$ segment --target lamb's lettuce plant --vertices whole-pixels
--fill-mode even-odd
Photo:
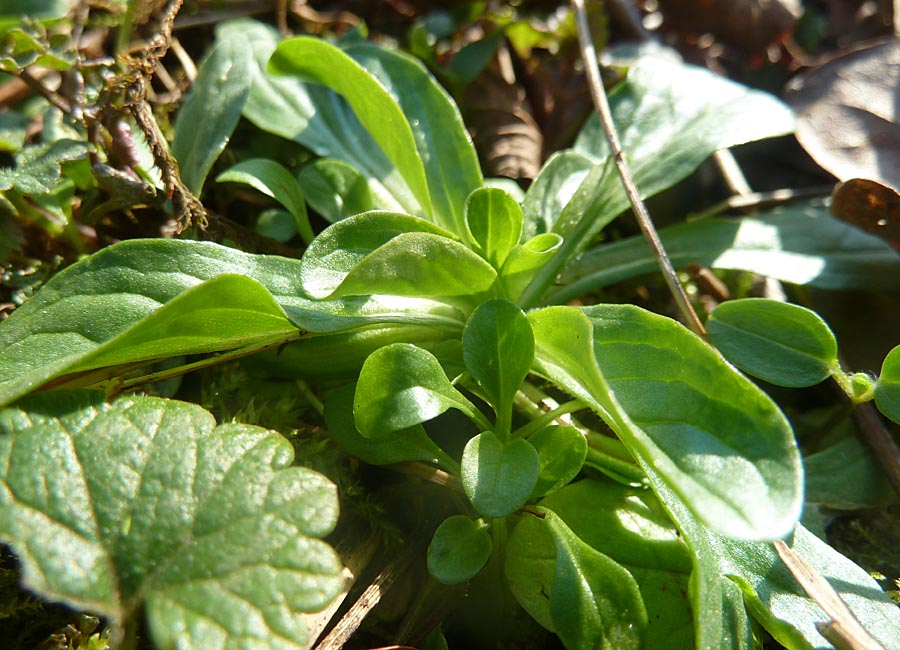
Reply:
[[[835,578],[859,618],[885,643],[900,636],[900,616],[871,578],[798,525],[804,498],[801,460],[790,424],[772,400],[704,341],[671,319],[628,305],[558,306],[583,291],[648,270],[638,243],[595,244],[598,233],[628,206],[595,124],[586,125],[573,149],[552,157],[522,202],[484,182],[473,147],[455,105],[419,62],[399,52],[349,38],[341,47],[303,36],[279,43],[272,30],[249,20],[222,26],[210,73],[238,58],[248,91],[227,94],[255,126],[300,143],[321,158],[300,169],[296,185],[266,162],[243,163],[218,179],[248,183],[275,197],[293,213],[300,234],[308,223],[299,198],[309,186],[335,221],[312,240],[301,261],[242,253],[214,244],[189,241],[128,241],[110,247],[62,271],[0,326],[0,403],[7,405],[40,388],[103,387],[113,393],[141,382],[126,372],[178,355],[220,353],[199,365],[255,354],[254,363],[275,373],[340,384],[325,397],[325,420],[332,437],[348,452],[369,463],[426,462],[458,478],[467,507],[438,526],[428,553],[428,568],[443,583],[464,582],[496,565],[522,607],[569,648],[751,648],[753,620],[795,649],[825,647],[814,625],[823,615],[782,570],[767,541],[786,538],[813,564]],[[715,149],[790,131],[791,115],[779,101],[698,70],[645,53],[610,98],[641,188],[655,194],[688,175]],[[747,268],[793,281],[814,282],[817,275],[791,278],[787,258],[800,256],[839,277],[833,259],[848,257],[830,237],[841,228],[819,206],[808,207],[822,228],[789,251],[792,214],[690,223],[667,236],[686,257],[693,232],[708,239],[726,268]],[[52,392],[21,400],[3,412],[3,444],[10,449],[30,445],[68,418],[79,423],[46,458],[62,482],[100,480],[77,463],[79,444],[99,445],[86,425],[101,413],[117,413],[144,398],[124,398],[109,407],[81,393]],[[55,483],[26,508],[11,472],[48,473],[33,460],[23,469],[5,465],[0,536],[17,550],[36,591],[88,608],[95,602],[72,591],[90,571],[43,563],[22,531],[49,531],[61,498]],[[291,617],[328,599],[335,564],[319,546],[321,578],[292,586],[277,611],[254,610],[268,625],[270,647],[287,647]],[[159,642],[165,645],[182,623],[180,610],[158,605],[169,584],[166,569],[154,565],[126,575],[137,591],[116,592],[131,617],[142,594]],[[114,550],[173,541],[136,516],[130,529],[106,531],[102,522],[90,523],[80,537],[95,535]],[[208,150],[231,135],[228,124],[199,131],[180,161],[198,193],[209,169]],[[277,537],[287,549],[328,531],[334,512],[310,502]],[[898,265],[874,238],[854,233],[855,283]],[[452,408],[472,423],[459,431],[459,456],[429,438],[429,423]],[[178,524],[226,522],[237,506],[213,489],[204,508]],[[285,479],[265,500],[275,517],[308,489]],[[897,362],[891,355],[874,396],[896,406]],[[107,444],[110,461],[135,452],[138,439],[117,432]],[[534,396],[541,391],[572,397],[547,414],[536,408]],[[342,213],[364,180],[366,212]],[[214,609],[216,596],[201,589],[191,596],[203,611]],[[173,487],[158,481],[158,499],[175,505]],[[588,410],[590,425],[567,423],[565,415]],[[217,632],[197,626],[198,648]],[[249,577],[234,589],[258,593]],[[184,408],[153,399],[151,409]],[[808,353],[803,358],[832,356],[824,347]],[[271,434],[251,433],[273,445]]]

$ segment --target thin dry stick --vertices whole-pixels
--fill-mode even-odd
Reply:
[[[576,13],[580,45],[592,98],[609,145],[618,171],[639,225],[656,258],[662,273],[679,308],[690,327],[700,336],[706,337],[705,329],[691,304],[663,247],[647,209],[641,198],[627,162],[613,121],[610,108],[601,77],[583,0],[571,0]]]
[[[777,553],[799,584],[817,603],[831,620],[816,625],[821,634],[839,650],[885,650],[882,646],[870,636],[846,604],[828,582],[820,575],[800,556],[782,541],[778,540],[772,543]]]

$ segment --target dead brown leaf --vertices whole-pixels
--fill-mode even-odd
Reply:
[[[891,38],[833,59],[815,69],[791,80],[785,97],[798,114],[797,139],[818,164],[842,180],[862,177],[872,179],[900,190],[900,75],[900,40]]]
[[[892,188],[872,180],[862,179],[851,179],[837,186],[832,196],[831,212],[837,217],[886,240],[896,249],[900,251],[900,194]]]
[[[777,41],[792,28],[802,14],[802,6],[800,0],[659,0],[659,4],[666,26],[680,31],[698,34],[711,33],[724,43],[744,52],[755,53],[762,51],[770,44]]]

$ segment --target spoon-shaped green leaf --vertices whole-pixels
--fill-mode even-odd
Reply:
[[[448,518],[436,529],[427,553],[427,565],[430,573],[440,582],[447,584],[454,584],[467,581],[473,577],[484,567],[492,552],[492,542],[486,522],[473,520],[463,515],[456,515]]]
[[[520,438],[504,443],[492,432],[486,431],[471,439],[465,447],[462,458],[461,477],[465,493],[477,511],[484,516],[505,517],[524,505],[530,496],[537,482],[540,466],[540,459],[537,452],[531,444]]]

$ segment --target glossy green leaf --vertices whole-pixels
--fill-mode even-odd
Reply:
[[[162,305],[203,282],[225,274],[243,275],[262,284],[296,328],[317,332],[333,332],[373,324],[410,323],[462,330],[466,316],[451,306],[429,300],[394,297],[371,297],[324,302],[305,299],[300,284],[300,264],[299,260],[249,254],[207,242],[156,239],[125,241],[104,249],[60,272],[0,325],[0,405],[5,404],[75,367],[84,359],[158,310]],[[214,308],[240,316],[234,324],[227,322],[202,323],[200,338],[208,350],[214,344],[217,330],[227,334],[231,343],[238,343],[240,324],[248,314],[241,315],[242,291],[249,289],[250,313],[259,307],[267,328],[272,326],[274,313],[257,286],[232,280],[229,285],[239,288],[237,296],[228,291]],[[261,333],[249,329],[243,333],[251,340]]]
[[[381,83],[395,99],[412,127],[418,152],[423,163],[436,221],[462,238],[466,232],[464,209],[466,198],[483,183],[481,170],[474,146],[457,107],[447,93],[428,72],[420,61],[399,51],[378,47],[370,43],[360,43],[347,47],[347,52]]]
[[[45,195],[54,190],[60,181],[61,172],[60,167],[61,163],[85,157],[91,148],[88,143],[76,140],[62,139],[51,143],[28,146],[15,156],[15,167],[0,167],[0,191],[14,189],[23,194],[31,196]]]
[[[407,119],[397,102],[382,85],[357,62],[335,46],[311,37],[296,37],[279,43],[267,67],[270,73],[297,76],[306,81],[318,83],[330,88],[347,100],[357,117],[404,179],[427,217],[432,216],[432,203],[422,158],[419,153],[413,132]]]
[[[318,298],[359,293],[359,295],[382,294],[431,297],[454,296],[469,296],[489,289],[497,275],[490,265],[458,241],[447,231],[423,219],[397,213],[370,212],[337,222],[321,233],[308,248],[301,265],[301,279],[306,293]]]
[[[773,96],[742,86],[704,69],[676,61],[652,46],[647,46],[629,69],[627,78],[613,90],[609,98],[612,114],[641,197],[652,196],[684,179],[717,149],[788,133],[794,129],[791,110]],[[594,160],[595,164],[586,175],[583,161],[572,158],[554,164],[554,172],[562,177],[545,181],[552,202],[566,207],[556,215],[552,230],[564,238],[564,243],[554,260],[541,271],[534,286],[527,294],[526,305],[536,304],[541,294],[552,285],[556,277],[596,236],[611,220],[628,208],[628,201],[597,119],[592,117],[579,135],[574,148],[576,152]],[[528,219],[541,221],[549,216],[545,211],[530,209],[525,212]],[[526,223],[525,233],[541,231],[533,221]],[[576,187],[573,181],[580,177],[582,181]]]
[[[643,466],[652,465],[665,482],[702,522],[725,535],[748,539],[772,539],[787,533],[798,519],[802,502],[801,464],[790,426],[775,404],[751,382],[731,368],[714,350],[674,321],[628,305],[599,305],[587,308],[553,307],[529,313],[535,336],[536,352],[535,369],[589,404],[603,417]]]
[[[887,243],[831,216],[823,205],[816,203],[783,208],[760,216],[737,218],[709,218],[661,229],[660,236],[669,256],[676,267],[694,263],[718,269],[746,270],[796,284],[832,289],[851,288],[900,288],[900,257]],[[561,273],[560,286],[547,293],[547,301],[563,304],[588,292],[633,277],[658,272],[658,265],[647,242],[639,236],[592,248],[572,263]]]
[[[378,349],[368,357],[361,370],[356,390],[353,409],[356,425],[362,435],[372,438],[382,438],[394,432],[431,420],[451,408],[459,409],[471,417],[477,412],[473,404],[451,384],[438,360],[428,351],[410,344],[396,343]]]
[[[244,108],[244,116],[261,130],[298,142],[320,156],[343,160],[362,173],[368,185],[374,208],[419,213],[419,206],[404,180],[354,114],[352,108],[337,94],[324,86],[304,83],[297,78],[272,76],[266,71],[268,62],[281,37],[274,27],[248,18],[223,22],[216,27],[217,39],[229,39],[236,32],[250,42],[249,58],[252,81],[250,95]]]
[[[292,216],[297,230],[305,242],[309,243],[314,236],[307,214],[303,192],[298,182],[284,166],[270,159],[256,158],[242,161],[223,172],[216,178],[216,182],[231,182],[245,184],[276,200],[284,206]]]
[[[510,252],[501,271],[501,281],[508,298],[518,302],[523,292],[541,268],[551,260],[562,244],[562,237],[553,233],[544,233],[531,238],[524,244],[516,245]]]
[[[594,549],[574,534],[554,512],[547,510],[545,520],[556,543],[556,569],[550,592],[550,612],[556,632],[567,649],[598,648],[605,650],[628,650],[642,647],[647,622],[647,614],[638,586],[632,575],[618,563]]]
[[[892,500],[894,493],[877,459],[869,448],[851,431],[851,436],[822,450],[804,457],[805,499],[808,503],[820,504],[836,509],[852,510],[886,505]]]
[[[357,169],[344,161],[332,158],[313,160],[301,168],[297,178],[307,201],[312,208],[328,221],[332,223],[353,215],[373,210],[377,207],[366,179]]]
[[[544,496],[560,489],[572,481],[581,470],[587,455],[587,439],[577,428],[567,425],[550,425],[529,436],[528,440],[538,452],[540,459],[540,468],[538,481],[532,493],[533,498]]]
[[[342,588],[340,559],[320,538],[330,533],[338,520],[337,488],[321,475],[301,467],[292,467],[293,449],[287,440],[272,432],[239,423],[216,426],[213,417],[198,406],[150,397],[125,397],[110,405],[95,393],[70,392],[40,395],[0,412],[0,535],[12,547],[23,567],[26,587],[42,595],[105,616],[116,631],[144,607],[150,635],[157,647],[262,647],[291,650],[311,647],[315,640],[305,627],[304,614],[322,610]]]
[[[523,214],[523,239],[528,239],[542,233],[550,232],[566,205],[572,198],[584,179],[595,165],[594,158],[570,149],[554,153],[541,168],[537,177],[528,189],[522,206]]]
[[[761,298],[748,298],[723,302],[712,311],[706,325],[709,339],[730,362],[749,374],[779,386],[794,387],[812,386],[819,383],[831,375],[833,368],[837,367],[837,342],[830,328],[815,312],[797,305]]]
[[[71,8],[65,0],[1,0],[0,5],[0,32],[22,23],[22,19],[25,15],[34,20],[51,20],[63,18]]]
[[[537,452],[531,444],[520,438],[504,443],[492,431],[485,431],[469,440],[464,449],[461,466],[461,478],[465,492],[473,506],[482,515],[492,517],[505,517],[524,505],[536,485],[540,468],[540,459]]]
[[[172,153],[178,163],[182,180],[192,193],[199,196],[211,167],[230,139],[249,95],[252,78],[249,65],[249,42],[239,34],[231,34],[228,38],[220,39],[201,65],[191,93],[178,113],[172,145]]]
[[[636,582],[647,611],[648,624],[644,633],[645,648],[664,647],[668,650],[694,650],[693,624],[688,596],[688,583],[691,570],[691,556],[689,550],[651,492],[627,487],[605,480],[585,480],[566,487],[541,502],[541,506],[556,513],[579,539],[595,550],[624,567]],[[539,518],[525,515],[515,529],[509,541],[505,571],[515,597],[534,618],[551,631],[555,629],[550,612],[550,597],[556,566],[556,547],[548,526]]]
[[[518,203],[505,191],[495,188],[481,188],[473,192],[466,200],[466,223],[477,250],[496,269],[501,269],[510,252],[518,243],[522,228],[522,211]]]
[[[742,590],[749,611],[777,640],[790,647],[824,650],[833,647],[818,632],[816,625],[829,618],[804,591],[781,561],[773,547],[767,544],[739,542],[712,536],[711,543],[716,552],[720,573],[735,581]],[[867,631],[886,648],[893,647],[900,636],[900,611],[868,573],[801,526],[794,533],[791,546],[815,571],[828,580]]]
[[[690,549],[693,566],[688,593],[694,622],[695,644],[696,650],[757,650],[748,614],[744,605],[742,590],[722,573],[717,552],[710,530],[695,517],[669,488],[652,466],[645,464],[645,469],[653,487]]]
[[[885,415],[894,421],[900,423],[900,345],[891,350],[884,360],[881,371],[875,386],[875,402],[879,410]]]
[[[440,582],[446,584],[454,584],[468,581],[480,572],[490,557],[492,550],[492,540],[486,523],[480,520],[476,521],[462,515],[454,515],[443,521],[435,531],[427,553],[427,564],[429,572]]]
[[[492,300],[483,303],[471,314],[463,333],[463,350],[466,367],[487,396],[499,418],[504,422],[504,433],[508,432],[513,398],[528,374],[534,359],[534,338],[528,319],[518,307],[506,300]]]
[[[325,403],[325,420],[329,433],[338,445],[350,454],[368,463],[375,465],[385,465],[407,461],[429,462],[449,472],[458,472],[458,464],[430,439],[421,426],[417,425],[396,431],[385,437],[374,439],[361,435],[356,426],[353,414],[353,407],[356,384],[349,384],[329,394]]]

